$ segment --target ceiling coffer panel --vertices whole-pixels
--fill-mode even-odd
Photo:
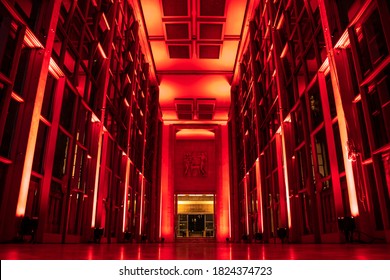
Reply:
[[[177,116],[179,120],[193,120],[194,118],[194,100],[192,99],[175,99],[175,107]]]
[[[192,114],[188,113],[179,113],[178,111],[177,116],[177,118],[180,120],[193,120],[193,114],[191,113]]]
[[[199,39],[202,40],[222,40],[223,38],[223,23],[199,23]]]
[[[198,47],[198,57],[201,59],[219,59],[221,51],[221,45],[213,45],[203,44],[199,44]]]
[[[215,107],[215,99],[197,99],[197,115],[199,120],[212,120],[214,115]]]
[[[191,50],[191,45],[189,44],[169,44],[168,47],[169,57],[172,59],[188,59],[190,58]]]
[[[225,15],[226,0],[199,0],[199,16],[214,17],[212,16],[220,17],[224,17]]]
[[[163,16],[168,17],[185,17],[189,16],[189,0],[162,0],[162,2]]]
[[[166,39],[167,40],[189,40],[190,38],[190,30],[189,23],[183,22],[181,23],[165,23]]]

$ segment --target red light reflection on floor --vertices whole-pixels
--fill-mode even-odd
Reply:
[[[390,244],[292,244],[226,243],[208,243],[151,243],[141,244],[137,243],[113,244],[0,244],[0,259],[5,260],[15,260],[19,259],[28,260],[36,259],[41,260],[118,260],[122,259],[157,260],[207,260],[246,260],[244,259],[257,260],[263,259],[270,260],[380,260],[390,260]]]

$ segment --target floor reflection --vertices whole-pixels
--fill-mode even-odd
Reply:
[[[185,260],[254,260],[258,259],[279,260],[327,260],[339,259],[354,260],[365,259],[369,260],[384,259],[390,260],[390,244],[270,244],[216,243],[183,243],[143,244],[128,243],[124,244],[0,244],[0,259],[38,259],[47,260],[51,259],[110,260],[172,260],[176,259]]]

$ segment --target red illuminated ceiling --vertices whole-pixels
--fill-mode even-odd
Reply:
[[[190,123],[194,122],[211,123],[226,123],[230,101],[230,84],[235,66],[243,28],[245,21],[248,1],[251,6],[254,1],[232,0],[140,0],[157,77],[160,83],[160,102],[164,121],[168,123]],[[192,112],[188,111],[182,114],[176,108],[183,108],[182,104],[191,106]]]

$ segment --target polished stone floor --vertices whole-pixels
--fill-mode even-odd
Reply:
[[[207,243],[170,243],[156,244],[158,243],[142,244],[132,243],[130,244],[0,244],[0,259],[5,260],[28,260],[32,259],[45,260],[165,260],[266,260],[390,260],[390,244],[277,244]]]

